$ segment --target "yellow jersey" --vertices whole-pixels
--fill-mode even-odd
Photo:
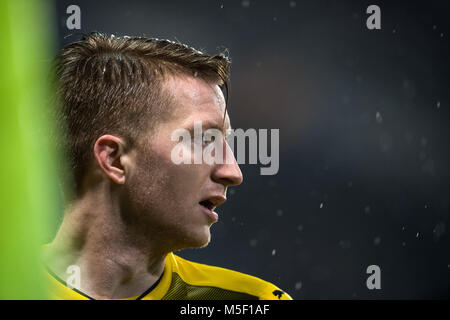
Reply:
[[[256,277],[227,269],[193,262],[184,259],[172,253],[166,256],[164,271],[159,280],[150,288],[139,296],[128,298],[129,299],[156,300],[293,300],[290,296],[279,288],[272,284]],[[76,289],[71,289],[60,279],[48,270],[47,277],[49,282],[50,298],[61,300],[88,300],[92,298]]]

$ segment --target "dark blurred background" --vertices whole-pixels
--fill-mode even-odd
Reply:
[[[219,212],[221,221],[212,227],[212,242],[206,249],[182,251],[179,255],[194,261],[229,268],[263,278],[290,293],[294,299],[409,299],[450,298],[450,155],[448,142],[450,130],[450,4],[446,1],[257,1],[251,0],[225,1],[95,1],[57,0],[55,7],[60,47],[79,38],[70,34],[98,31],[120,35],[145,36],[177,40],[212,54],[227,48],[233,61],[229,110],[234,128],[280,128],[280,170],[276,176],[260,176],[260,165],[241,165],[245,183],[229,190],[228,201]],[[68,30],[66,8],[74,3],[81,8],[81,30]],[[366,8],[373,3],[381,8],[381,30],[368,30]],[[381,290],[368,290],[366,268],[373,263],[381,268]]]

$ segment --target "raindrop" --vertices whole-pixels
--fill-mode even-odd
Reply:
[[[416,238],[420,237],[419,236],[419,232],[416,233]]]
[[[433,25],[433,30],[436,30],[437,26],[435,25]]]
[[[220,7],[222,10],[224,7],[223,3]]]
[[[433,230],[433,240],[436,242],[438,242],[440,238],[441,237],[443,236],[446,230],[446,226],[445,223],[441,222],[437,224]]]
[[[250,246],[253,247],[257,246],[258,242],[258,240],[256,239],[251,239],[250,242]]]
[[[378,112],[376,112],[376,122],[378,123],[382,123],[383,120],[381,114]]]
[[[273,17],[273,21],[276,22],[277,21],[277,17]]]
[[[297,228],[298,231],[303,231],[303,225],[299,225]]]
[[[343,249],[349,249],[351,246],[351,242],[347,240],[343,240],[339,241],[339,246]]]
[[[246,8],[248,8],[250,5],[250,1],[248,0],[243,0],[241,3],[242,6]]]
[[[276,249],[273,249],[271,253],[272,256],[275,256],[276,252]]]
[[[300,281],[296,283],[295,284],[295,290],[300,290],[302,287],[302,282]]]
[[[370,206],[368,205],[364,208],[364,212],[367,214],[371,213],[370,212]]]
[[[280,209],[278,209],[276,213],[277,216],[281,217],[283,215],[283,211]]]
[[[295,8],[296,6],[296,2],[295,1],[291,1],[290,0],[289,5],[291,8]]]
[[[381,238],[380,237],[376,237],[375,239],[374,237],[374,245],[379,245],[381,241]]]
[[[323,207],[323,203],[320,203],[320,204],[319,208],[322,209]]]
[[[440,101],[437,101],[437,108],[440,108]]]
[[[440,35],[441,39],[444,35],[444,33],[441,33]]]

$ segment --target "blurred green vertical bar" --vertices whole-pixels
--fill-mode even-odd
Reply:
[[[44,241],[49,240],[49,234],[60,200],[56,168],[56,155],[49,142],[49,130],[51,124],[46,116],[49,105],[50,86],[48,73],[53,45],[50,29],[54,22],[51,13],[53,2],[48,0],[0,0],[0,153],[0,299],[45,299],[47,292],[42,275],[40,256],[40,249]]]

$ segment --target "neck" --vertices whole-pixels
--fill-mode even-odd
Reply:
[[[70,274],[66,273],[68,267],[74,265],[80,268],[80,279],[79,286],[75,288],[95,299],[117,299],[138,296],[153,285],[163,273],[165,258],[168,252],[156,249],[161,247],[154,242],[151,235],[137,236],[133,226],[124,221],[122,211],[116,197],[112,197],[110,193],[104,191],[109,188],[88,193],[83,197],[73,202],[66,210],[63,222],[54,240],[46,249],[44,258],[48,266],[57,276],[66,281]]]

